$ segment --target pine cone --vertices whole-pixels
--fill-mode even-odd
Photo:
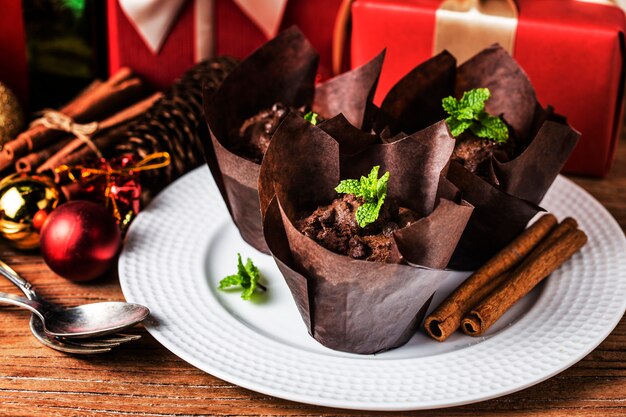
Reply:
[[[171,164],[164,168],[143,172],[141,178],[144,191],[142,198],[144,203],[166,186],[179,177],[205,162],[202,148],[201,137],[208,135],[203,109],[202,88],[205,83],[210,90],[216,90],[239,61],[229,57],[219,57],[199,63],[183,74],[145,114],[132,122],[125,133],[126,138],[122,139],[111,151],[109,158],[125,154],[133,154],[139,161],[153,152],[168,152],[171,157]]]

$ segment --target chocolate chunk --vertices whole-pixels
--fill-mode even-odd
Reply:
[[[359,236],[354,236],[349,240],[349,245],[348,256],[357,259],[363,259],[367,257],[369,253],[368,248],[366,244],[363,239]]]

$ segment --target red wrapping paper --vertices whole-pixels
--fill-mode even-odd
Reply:
[[[194,64],[194,40],[195,22],[193,1],[187,1],[183,7],[160,52],[156,54],[150,51],[133,25],[121,9],[117,0],[107,0],[108,8],[109,67],[111,74],[123,66],[129,66],[140,75],[158,87],[166,87],[177,77]],[[322,79],[330,78],[331,74],[331,54],[334,23],[342,0],[320,0],[312,1],[290,0],[287,4],[281,24],[281,30],[297,24],[320,54],[320,73]],[[241,59],[268,40],[258,27],[230,0],[215,0],[215,52],[220,55],[229,55]]]
[[[28,78],[25,31],[24,26],[21,1],[7,1],[2,3],[0,10],[0,59],[3,65],[0,65],[0,81],[8,86],[17,96],[22,104],[26,104],[28,92],[27,86]]]
[[[145,79],[157,86],[164,87],[170,84],[177,76],[194,63],[194,11],[193,2],[189,1],[184,5],[177,20],[159,54],[155,56],[146,45],[134,26],[129,21],[116,0],[107,0],[108,25],[109,71],[111,75],[120,68],[126,66],[130,67]]]
[[[543,105],[552,105],[558,113],[565,115],[572,126],[583,134],[564,169],[565,173],[603,176],[610,170],[621,126],[623,107],[626,18],[623,11],[616,7],[569,0],[518,0],[519,16],[513,55],[529,76]],[[435,14],[442,0],[358,0],[353,4],[352,66],[357,67],[370,59],[386,47],[387,53],[375,101],[380,102],[392,85],[416,65],[431,57],[434,40]]]

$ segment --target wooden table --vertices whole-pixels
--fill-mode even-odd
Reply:
[[[142,416],[185,415],[378,415],[384,414],[332,409],[295,403],[252,392],[223,381],[190,366],[162,347],[143,329],[135,330],[144,337],[104,355],[91,357],[70,356],[43,347],[29,334],[28,315],[11,307],[2,307],[0,326],[0,415],[15,416],[99,416],[108,414]],[[466,406],[427,412],[399,413],[403,415],[454,416],[493,416],[497,415],[534,416],[626,416],[626,318],[622,320],[611,335],[596,349],[576,365],[547,381],[517,393],[493,400]],[[77,285],[55,276],[37,255],[20,253],[0,243],[0,256],[33,283],[44,297],[68,304],[123,299],[117,278],[113,275],[94,283]],[[598,199],[626,230],[626,135],[624,135],[614,168],[604,180],[572,178]],[[0,280],[0,291],[14,292],[12,285]]]

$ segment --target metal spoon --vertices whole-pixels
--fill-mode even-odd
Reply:
[[[47,347],[66,353],[85,355],[89,355],[109,352],[114,348],[128,342],[135,341],[142,337],[139,335],[133,335],[118,333],[97,338],[64,339],[52,336],[45,332],[42,322],[36,314],[32,314],[30,321],[30,330],[34,337],[41,343]],[[32,300],[34,299],[43,300],[38,295],[31,284],[8,265],[0,259],[0,275],[6,278],[22,291],[27,298]]]
[[[130,327],[144,320],[149,314],[149,309],[141,305],[122,302],[107,302],[87,304],[76,307],[64,309],[52,307],[48,304],[35,299],[31,300],[11,294],[0,292],[0,303],[12,304],[29,310],[38,315],[43,323],[46,332],[56,337],[79,338],[96,337],[114,333],[124,328]]]

